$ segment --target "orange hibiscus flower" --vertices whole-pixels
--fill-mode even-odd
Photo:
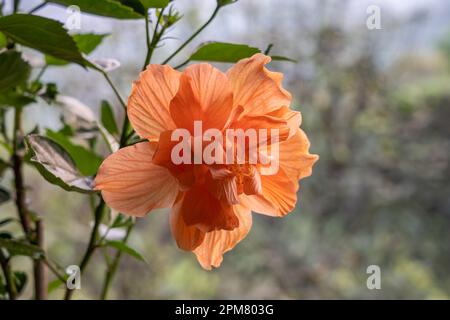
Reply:
[[[172,233],[178,245],[182,249],[194,252],[203,268],[210,269],[221,264],[223,254],[231,249],[248,234],[252,224],[252,212],[278,217],[284,216],[295,208],[300,179],[309,176],[318,156],[309,154],[309,140],[300,128],[301,114],[290,109],[291,95],[281,86],[282,74],[268,71],[265,67],[271,58],[259,53],[250,58],[242,60],[224,73],[206,63],[192,65],[179,72],[166,65],[149,65],[134,84],[128,102],[128,118],[139,136],[148,140],[119,150],[108,157],[101,166],[95,179],[96,189],[100,190],[105,201],[110,207],[125,214],[142,217],[156,208],[171,208],[170,223]],[[200,122],[203,130],[214,129],[224,133],[229,129],[277,130],[279,134],[276,139],[261,139],[255,148],[258,155],[265,154],[271,161],[276,163],[276,172],[269,172],[267,163],[260,160],[253,162],[248,161],[248,146],[243,161],[236,161],[236,149],[232,149],[232,162],[206,163],[203,158],[181,163],[173,160],[173,149],[180,141],[173,139],[175,130],[182,129],[192,137],[187,146],[206,146],[204,141],[197,143],[199,137],[194,124]],[[197,156],[180,151],[180,156],[191,160]],[[278,150],[275,158],[269,150]]]

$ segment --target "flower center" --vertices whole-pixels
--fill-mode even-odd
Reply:
[[[244,182],[244,178],[249,177],[247,178],[251,178],[254,176],[254,172],[251,164],[245,163],[243,164],[232,164],[227,166],[227,169],[231,171],[234,175],[236,177],[236,181],[238,185],[242,185]]]

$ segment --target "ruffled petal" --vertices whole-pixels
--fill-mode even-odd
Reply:
[[[194,135],[194,121],[202,121],[202,127],[203,131],[212,128],[221,130],[227,122],[232,109],[233,97],[232,91],[226,75],[217,69],[206,63],[202,63],[187,67],[180,78],[180,87],[178,92],[170,104],[170,113],[177,127],[188,129]]]
[[[289,137],[292,137],[296,132],[300,125],[301,125],[302,119],[301,113],[298,111],[291,110],[290,108],[286,106],[282,106],[282,107],[271,112],[265,115],[268,116],[272,116],[272,117],[284,119],[287,123],[287,125],[290,129]]]
[[[312,172],[312,167],[319,158],[318,155],[310,154],[309,151],[310,143],[304,131],[299,128],[297,128],[296,132],[290,139],[279,144],[279,164],[280,166],[292,181],[297,181],[302,178],[310,176]]]
[[[242,240],[244,239],[250,230],[252,225],[252,218],[251,211],[247,208],[241,205],[233,205],[233,210],[239,221],[239,226],[233,230],[229,231],[223,230],[214,231],[206,233],[205,237],[201,245],[196,248],[194,252],[199,262],[204,269],[210,270],[214,267],[219,267],[223,259],[223,254],[232,249]]]
[[[167,65],[149,65],[145,71],[140,74],[139,80],[135,81],[133,85],[131,94],[128,101],[127,113],[133,127],[140,137],[152,140],[157,140],[161,132],[168,130],[174,129],[175,125],[170,115],[169,108],[170,102],[177,92],[179,85],[179,80],[181,73],[173,69]]]
[[[260,194],[250,195],[242,195],[240,199],[241,203],[255,212],[266,215],[280,217],[285,215],[294,209],[297,199],[298,183],[294,183],[284,172],[282,169],[279,169],[277,174],[268,176],[261,175],[261,181],[262,191]]]
[[[206,185],[197,185],[185,192],[184,196],[180,204],[180,211],[186,225],[191,226],[195,226],[203,232],[209,232],[215,230],[231,230],[239,226],[239,221],[232,209],[232,205],[224,201],[219,200],[211,194]]]
[[[270,62],[271,58],[262,54],[258,53],[249,58],[241,60],[227,71],[227,75],[232,85],[234,96],[234,105],[235,107],[240,105],[244,107],[244,112],[248,114],[263,115],[275,110],[283,106],[289,106],[291,101],[291,95],[286,90],[282,88],[281,83],[283,77],[282,73],[270,72],[263,66]]]
[[[188,226],[184,221],[181,214],[181,205],[184,195],[180,193],[180,196],[173,207],[170,217],[170,223],[171,229],[173,236],[177,243],[178,247],[184,250],[191,251],[198,247],[202,243],[205,236],[205,233],[201,231],[195,226]]]
[[[104,199],[108,206],[122,213],[141,217],[153,209],[171,207],[178,193],[178,185],[176,180],[167,169],[156,165],[151,162],[156,147],[156,143],[143,142],[119,150],[108,157],[101,165],[95,179],[95,189],[100,190]]]

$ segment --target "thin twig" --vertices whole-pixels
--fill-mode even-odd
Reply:
[[[108,73],[103,70],[99,69],[96,70],[98,70],[102,73],[104,77],[114,92],[121,105],[124,110],[126,110],[126,104],[115,86],[112,82],[108,74]]]
[[[44,261],[41,259],[34,261],[34,271],[35,291],[35,295],[37,300],[45,300],[47,297],[47,290],[48,276]],[[44,249],[44,233],[43,224],[41,220],[36,221],[36,243],[40,248]]]
[[[35,7],[28,12],[28,14],[31,14],[39,10],[48,4],[46,3],[48,2],[44,2],[40,4]]]
[[[108,267],[107,271],[103,285],[101,294],[100,299],[105,300],[107,297],[113,279],[118,267],[122,255],[122,251],[118,250],[112,262]],[[127,228],[126,234],[122,241],[125,245],[127,242],[129,237],[134,226],[134,222],[133,224],[130,224]]]
[[[4,256],[2,249],[0,249],[0,265],[2,269],[6,283],[6,286],[10,300],[15,300],[16,296],[16,290],[13,279],[12,280],[12,275],[8,259]]]
[[[161,64],[166,64],[174,57],[202,31],[211,23],[217,14],[221,6],[218,5],[213,12],[209,19],[196,31],[181,45]]]
[[[152,37],[150,42],[149,33],[148,15],[147,13],[146,22],[146,34],[147,52],[144,64],[141,71],[145,70],[150,61],[157,44],[162,36],[165,30],[164,26],[158,35],[158,28],[161,22],[162,16],[163,18],[163,13],[165,8],[163,8],[158,15],[157,21],[154,30]]]

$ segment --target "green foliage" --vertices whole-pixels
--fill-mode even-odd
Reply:
[[[250,57],[255,54],[261,52],[260,49],[243,44],[239,44],[219,42],[207,42],[200,45],[192,55],[190,56],[189,61],[199,61],[222,62],[235,63],[242,59]],[[273,61],[281,61],[298,62],[295,60],[287,57],[275,55],[271,57]]]
[[[110,134],[115,135],[119,133],[119,131],[115,120],[114,115],[112,108],[109,103],[105,100],[103,100],[101,104],[101,122],[105,128]]]
[[[124,242],[118,241],[106,241],[103,246],[111,247],[116,249],[133,257],[140,261],[145,262],[145,260],[143,256],[138,252],[134,249],[130,247],[126,244]]]
[[[41,52],[63,60],[76,63],[84,67],[85,63],[74,41],[63,27],[61,23],[54,20],[38,16],[23,14],[14,14],[8,16],[0,17],[0,30],[13,40],[25,46],[41,51]]]
[[[0,205],[10,200],[11,197],[9,191],[1,187],[0,188]],[[7,220],[3,220],[1,221],[0,222],[0,226],[9,221]]]
[[[25,82],[28,77],[30,72],[30,68],[29,64],[22,59],[20,53],[12,50],[8,50],[0,53],[0,94]],[[4,99],[0,96],[0,104],[6,103]],[[0,26],[2,19],[4,18],[0,18]]]
[[[298,62],[297,60],[282,56],[277,55],[273,55],[272,57],[271,55],[272,61],[283,61],[296,63]]]
[[[239,0],[217,0],[217,5],[220,6],[224,6],[232,4],[238,1]]]
[[[6,107],[10,106],[19,108],[35,102],[37,101],[32,97],[26,94],[22,94],[14,91],[6,91],[8,92],[0,93],[0,107],[4,106]]]
[[[26,285],[28,281],[28,277],[26,273],[21,271],[15,271],[13,274],[13,279],[17,294],[21,294],[26,286]]]
[[[139,0],[145,8],[163,8],[167,6],[169,2],[169,0]]]
[[[59,186],[68,191],[76,191],[84,193],[88,193],[93,192],[93,179],[82,175],[77,168],[76,165],[68,153],[60,145],[48,138],[34,134],[27,136],[26,142],[29,148],[32,162],[44,178],[51,183]]]
[[[77,34],[72,36],[80,52],[85,54],[89,54],[95,50],[99,46],[103,40],[109,34],[100,34],[88,33],[86,34]],[[60,59],[55,58],[51,56],[46,56],[46,63],[50,65],[58,65],[60,66],[68,64],[68,62]]]
[[[62,5],[67,6],[75,5],[79,7],[82,12],[89,13],[96,15],[115,18],[120,19],[138,19],[143,18],[143,15],[136,12],[130,7],[123,5],[120,1],[110,0],[94,0],[96,1],[88,0],[48,0],[46,1]]]
[[[0,49],[6,47],[7,45],[7,39],[5,35],[1,32],[0,33]]]
[[[65,150],[74,162],[77,168],[82,175],[87,176],[95,175],[103,159],[92,151],[82,146],[72,143],[69,137],[60,132],[56,132],[48,129],[46,131],[46,136],[50,138]]]
[[[237,44],[218,42],[207,42],[200,45],[194,53],[190,56],[189,60],[196,61],[226,62],[230,62],[231,63],[239,61],[241,59],[249,57],[261,51],[257,48],[242,44]]]
[[[0,248],[4,248],[8,251],[10,255],[14,256],[18,255],[23,256],[28,256],[34,259],[42,259],[45,255],[43,249],[35,245],[30,244],[19,240],[11,239],[0,238]]]

